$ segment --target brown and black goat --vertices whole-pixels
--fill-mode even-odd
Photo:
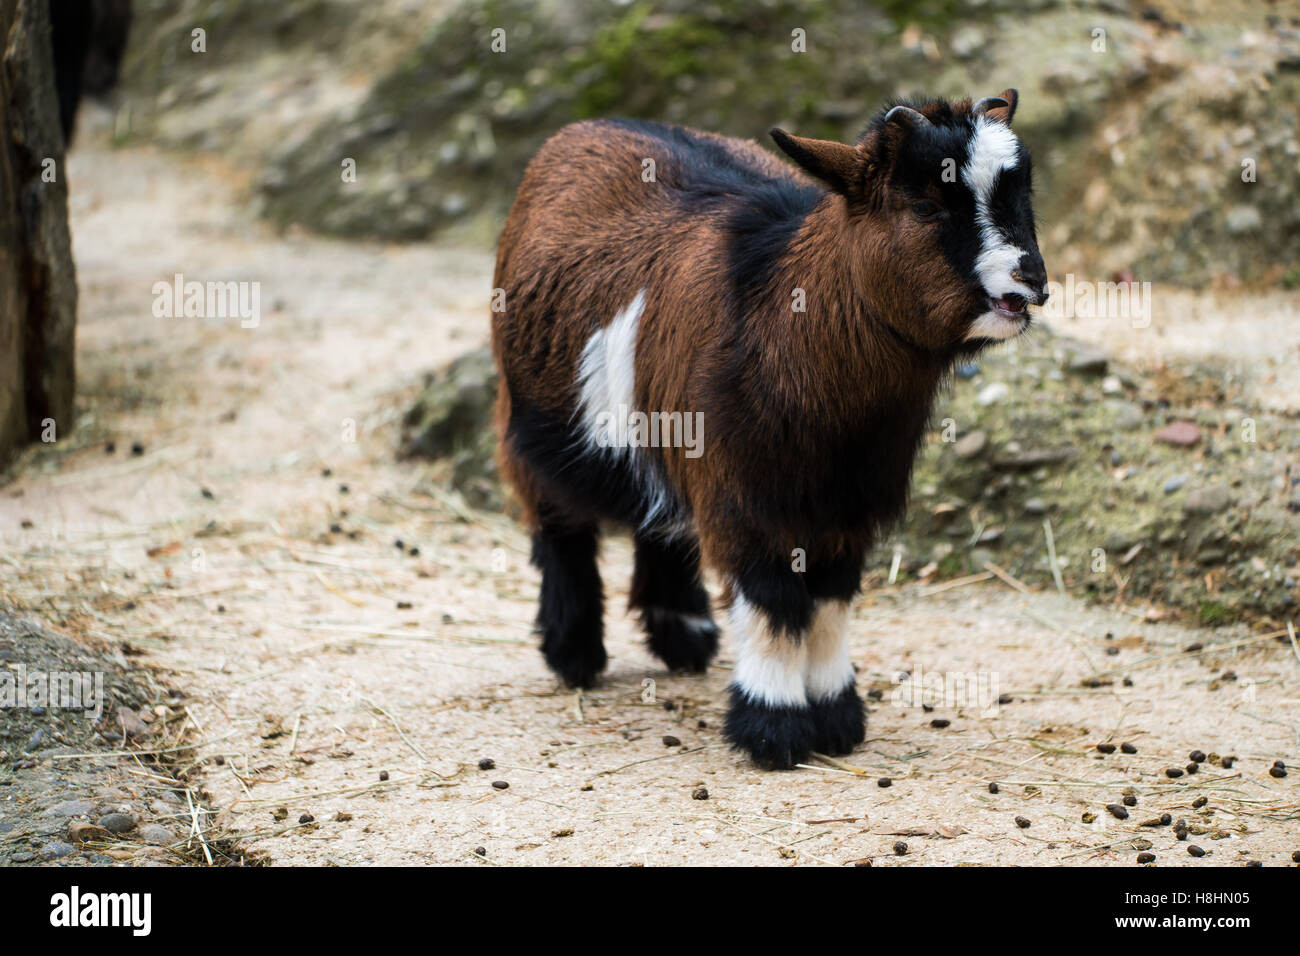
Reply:
[[[816,752],[846,754],[865,737],[865,716],[846,642],[846,615],[872,542],[905,511],[910,476],[936,393],[956,359],[1026,329],[1028,304],[1042,303],[1046,278],[1031,210],[1030,157],[1009,126],[1018,98],[1009,90],[975,103],[938,100],[883,109],[854,146],[771,132],[800,173],[751,142],[655,123],[613,120],[576,123],[555,133],[529,164],[499,243],[492,336],[501,382],[497,409],[502,470],[521,500],[542,578],[538,624],[545,661],[568,685],[589,686],[607,664],[602,639],[603,594],[597,563],[598,523],[609,520],[633,528],[636,559],[629,604],[639,611],[650,649],[671,669],[702,672],[715,654],[718,637],[700,567],[712,567],[724,582],[736,657],[725,736],[764,766],[786,768]]]

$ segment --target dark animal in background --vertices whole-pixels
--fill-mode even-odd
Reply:
[[[84,94],[101,98],[115,87],[128,38],[132,13],[130,0],[49,0],[56,87],[65,142],[71,141],[80,100]]]
[[[701,574],[701,563],[715,569],[724,583],[736,658],[724,735],[762,765],[786,769],[814,752],[846,754],[865,738],[865,717],[846,643],[846,618],[869,548],[905,510],[910,476],[937,390],[957,359],[1028,328],[1027,305],[1044,301],[1046,278],[1032,215],[1030,157],[1010,128],[1018,96],[1011,90],[975,103],[935,100],[881,110],[855,145],[801,138],[775,128],[770,135],[803,172],[792,169],[753,143],[651,122],[593,121],[566,126],[548,141],[529,165],[500,240],[495,275],[504,307],[493,312],[493,349],[502,375],[497,409],[502,471],[517,491],[542,577],[538,623],[545,660],[568,685],[589,686],[605,666],[602,587],[597,565],[598,522],[611,521],[632,527],[636,559],[629,604],[639,612],[650,650],[672,669],[702,672],[716,652],[718,634]],[[654,412],[671,425],[694,414],[705,427],[700,448],[644,440],[644,418]]]

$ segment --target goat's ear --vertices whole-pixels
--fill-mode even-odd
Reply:
[[[1009,125],[1016,110],[1018,101],[1018,94],[1015,88],[1007,88],[998,97],[1006,102],[1005,106],[1000,105],[989,109],[986,114],[989,119]]]
[[[832,141],[805,138],[792,135],[778,128],[773,128],[769,133],[778,146],[806,172],[825,183],[836,192],[843,193],[849,192],[859,180],[863,171],[863,156],[855,147]]]

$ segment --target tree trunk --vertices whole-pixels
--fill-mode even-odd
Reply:
[[[64,138],[60,127],[47,0],[0,0],[0,173],[0,461],[7,460],[20,445],[47,436],[61,437],[73,427],[75,322],[77,294],[67,219],[67,193]]]

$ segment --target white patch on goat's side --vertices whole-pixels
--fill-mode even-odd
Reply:
[[[578,372],[579,401],[577,410],[587,445],[600,453],[631,461],[641,481],[646,506],[641,525],[646,527],[667,516],[673,497],[647,462],[637,460],[640,452],[628,441],[632,415],[636,410],[636,347],[640,320],[645,307],[646,291],[643,287],[630,303],[616,314],[610,324],[593,332],[585,345]]]
[[[964,337],[967,340],[984,339],[1001,340],[1013,337],[1025,328],[1025,321],[1018,319],[1011,319],[992,311],[981,314],[972,324]]]
[[[1034,300],[1034,292],[1028,286],[1013,279],[1011,273],[1018,268],[1024,251],[1007,241],[992,219],[990,203],[998,179],[1002,172],[1017,166],[1019,141],[1008,125],[981,117],[976,123],[970,143],[969,158],[962,170],[962,178],[975,197],[976,220],[981,236],[981,251],[976,259],[975,270],[986,292],[996,299],[1013,292]]]
[[[608,326],[600,328],[591,334],[584,348],[578,374],[580,393],[579,404],[587,439],[592,446],[612,450],[616,455],[631,451],[626,441],[630,411],[635,410],[635,353],[640,319],[645,303],[645,290],[641,289],[625,308],[618,312]]]
[[[855,677],[848,648],[847,635],[848,601],[818,601],[815,607],[813,619],[805,640],[808,645],[808,655],[805,682],[807,696],[811,700],[820,700],[834,697],[853,684]]]
[[[760,610],[749,604],[737,589],[730,612],[730,629],[736,653],[736,660],[733,672],[734,683],[753,701],[771,706],[790,706],[801,707],[806,705],[805,676],[808,664],[808,644],[806,640],[796,641],[792,636],[775,633],[767,616]]]

